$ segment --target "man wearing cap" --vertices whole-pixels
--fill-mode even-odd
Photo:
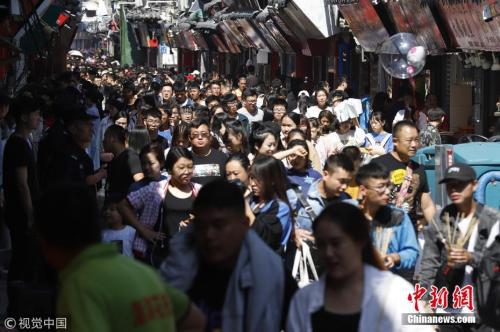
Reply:
[[[60,182],[67,182],[84,183],[88,185],[90,191],[95,194],[96,184],[106,176],[106,170],[102,168],[95,172],[92,160],[85,151],[92,139],[92,127],[96,117],[87,113],[84,105],[75,105],[67,110],[63,118],[66,132],[69,134],[65,142],[61,142],[64,146],[55,154],[47,173],[48,185],[54,184]]]
[[[191,75],[195,78],[200,76],[200,72],[201,71],[195,70],[189,75]]]
[[[463,164],[454,164],[447,169],[443,179],[438,183],[444,183],[451,203],[439,212],[433,222],[424,229],[425,241],[421,264],[421,269],[418,278],[422,286],[428,289],[433,285],[439,288],[445,286],[451,294],[457,285],[460,287],[473,284],[475,271],[479,266],[482,257],[483,251],[492,231],[494,225],[500,221],[500,211],[475,201],[473,195],[477,187],[476,173],[470,166]]]

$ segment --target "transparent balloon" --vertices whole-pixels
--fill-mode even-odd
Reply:
[[[385,40],[379,51],[379,57],[383,67],[388,74],[394,77],[402,79],[410,78],[415,76],[424,68],[425,64],[427,51],[426,47],[419,44],[415,35],[410,33],[398,33]]]

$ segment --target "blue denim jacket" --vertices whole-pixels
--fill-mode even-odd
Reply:
[[[325,207],[323,200],[319,192],[318,186],[322,180],[320,179],[312,183],[307,194],[306,199],[309,205],[311,210],[316,217],[320,214]],[[307,212],[305,207],[297,200],[297,207],[298,211],[296,219],[296,227],[305,230],[312,231],[312,223],[313,221],[309,213]],[[341,201],[357,205],[356,201],[352,199],[344,199],[341,197],[340,199]],[[349,197],[347,193],[345,197]]]

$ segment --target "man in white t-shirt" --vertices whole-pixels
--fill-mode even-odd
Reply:
[[[454,164],[445,171],[445,177],[439,182],[445,184],[447,193],[452,203],[446,206],[430,224],[424,229],[425,243],[422,256],[421,269],[417,278],[422,286],[426,288],[429,294],[433,285],[440,289],[445,286],[449,294],[448,308],[432,308],[439,312],[459,312],[466,313],[474,312],[475,303],[453,310],[453,302],[456,298],[455,290],[457,285],[460,289],[467,286],[472,286],[474,281],[474,270],[478,268],[482,258],[483,250],[495,224],[500,220],[500,211],[475,201],[473,194],[477,188],[476,172],[469,166],[462,164]],[[465,294],[461,292],[459,296],[463,297]]]
[[[238,113],[247,117],[251,123],[258,122],[263,120],[264,112],[260,109],[258,109],[256,105],[257,101],[257,94],[255,90],[251,89],[246,89],[243,93],[242,97],[243,103],[243,107],[238,110]]]

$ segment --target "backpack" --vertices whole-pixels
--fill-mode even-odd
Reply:
[[[475,288],[477,307],[477,311],[481,320],[481,323],[495,329],[500,329],[500,234],[495,237],[492,244],[484,249],[483,257],[477,270],[477,276]]]

